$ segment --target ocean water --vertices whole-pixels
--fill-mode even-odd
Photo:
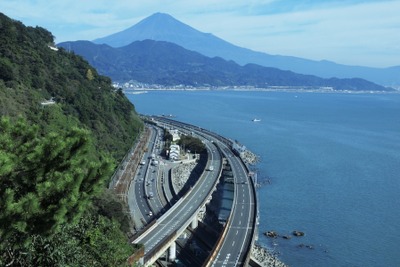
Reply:
[[[140,114],[172,114],[179,120],[203,127],[240,142],[260,156],[261,162],[256,166],[260,181],[270,179],[271,183],[257,189],[260,209],[259,242],[279,254],[279,258],[291,266],[400,266],[400,103],[400,94],[345,94],[261,92],[215,91],[151,91],[145,94],[128,96]],[[266,238],[262,233],[272,229],[282,235],[289,234],[294,230],[305,231],[305,237],[293,237],[289,240],[281,238],[273,239]],[[252,118],[259,118],[261,122],[252,122]]]

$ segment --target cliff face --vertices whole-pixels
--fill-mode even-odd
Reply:
[[[115,159],[120,159],[129,148],[142,125],[135,111],[134,107],[122,93],[111,86],[111,80],[101,75],[81,57],[62,49],[55,48],[53,35],[45,29],[38,27],[26,27],[22,23],[15,21],[0,13],[0,116],[5,115],[12,117],[23,116],[30,122],[40,125],[44,134],[48,131],[62,131],[72,126],[76,126],[89,129],[94,137],[96,147],[100,150],[111,153]]]

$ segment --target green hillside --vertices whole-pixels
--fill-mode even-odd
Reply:
[[[126,234],[129,230],[129,221],[124,207],[106,187],[114,168],[131,146],[143,127],[134,107],[121,91],[113,89],[110,79],[101,75],[81,57],[62,49],[55,48],[53,34],[40,27],[28,27],[0,13],[0,211],[0,266],[125,266],[127,257],[135,250],[128,244]]]
[[[52,130],[62,130],[75,125],[86,128],[91,130],[95,138],[96,146],[113,154],[114,158],[120,159],[130,146],[142,124],[136,115],[134,108],[120,91],[116,91],[112,88],[110,79],[101,75],[82,58],[63,49],[56,51],[49,47],[54,45],[53,34],[42,28],[25,27],[22,23],[11,20],[0,13],[0,114],[15,117],[20,115],[37,124],[45,131]],[[54,98],[56,105],[42,106],[41,102]]]

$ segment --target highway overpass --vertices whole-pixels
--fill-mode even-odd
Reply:
[[[200,137],[206,145],[209,158],[206,169],[213,165],[214,171],[205,171],[197,182],[182,198],[166,211],[167,206],[165,196],[158,196],[150,201],[146,201],[146,181],[150,166],[141,167],[147,171],[133,186],[135,199],[132,200],[137,202],[145,223],[149,223],[153,214],[149,217],[149,211],[154,211],[154,214],[161,214],[156,218],[132,242],[144,245],[144,253],[140,260],[143,265],[147,266],[155,262],[167,249],[172,261],[175,257],[176,249],[175,240],[184,232],[187,227],[196,228],[197,224],[197,214],[210,199],[211,195],[215,189],[221,175],[223,158],[231,166],[234,179],[234,197],[231,211],[220,238],[204,266],[243,266],[248,262],[250,250],[255,236],[257,211],[255,188],[253,182],[249,177],[249,172],[239,157],[232,152],[230,140],[198,127],[161,117],[154,117],[153,121],[164,127],[172,127]],[[156,192],[165,181],[159,181],[155,178],[149,178],[155,181],[150,190]],[[155,145],[157,133],[150,138]],[[141,204],[144,200],[147,204]]]

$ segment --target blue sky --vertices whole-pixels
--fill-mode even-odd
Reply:
[[[51,31],[56,38],[56,42],[80,40],[93,40],[125,29],[156,12],[168,13],[177,19],[201,31],[211,33],[236,45],[267,53],[294,56],[317,60],[330,60],[341,64],[380,67],[386,67],[400,65],[400,0],[246,0],[206,0],[198,1],[176,0],[135,0],[83,0],[79,1],[67,0],[0,0],[0,12],[29,26],[41,26]]]

